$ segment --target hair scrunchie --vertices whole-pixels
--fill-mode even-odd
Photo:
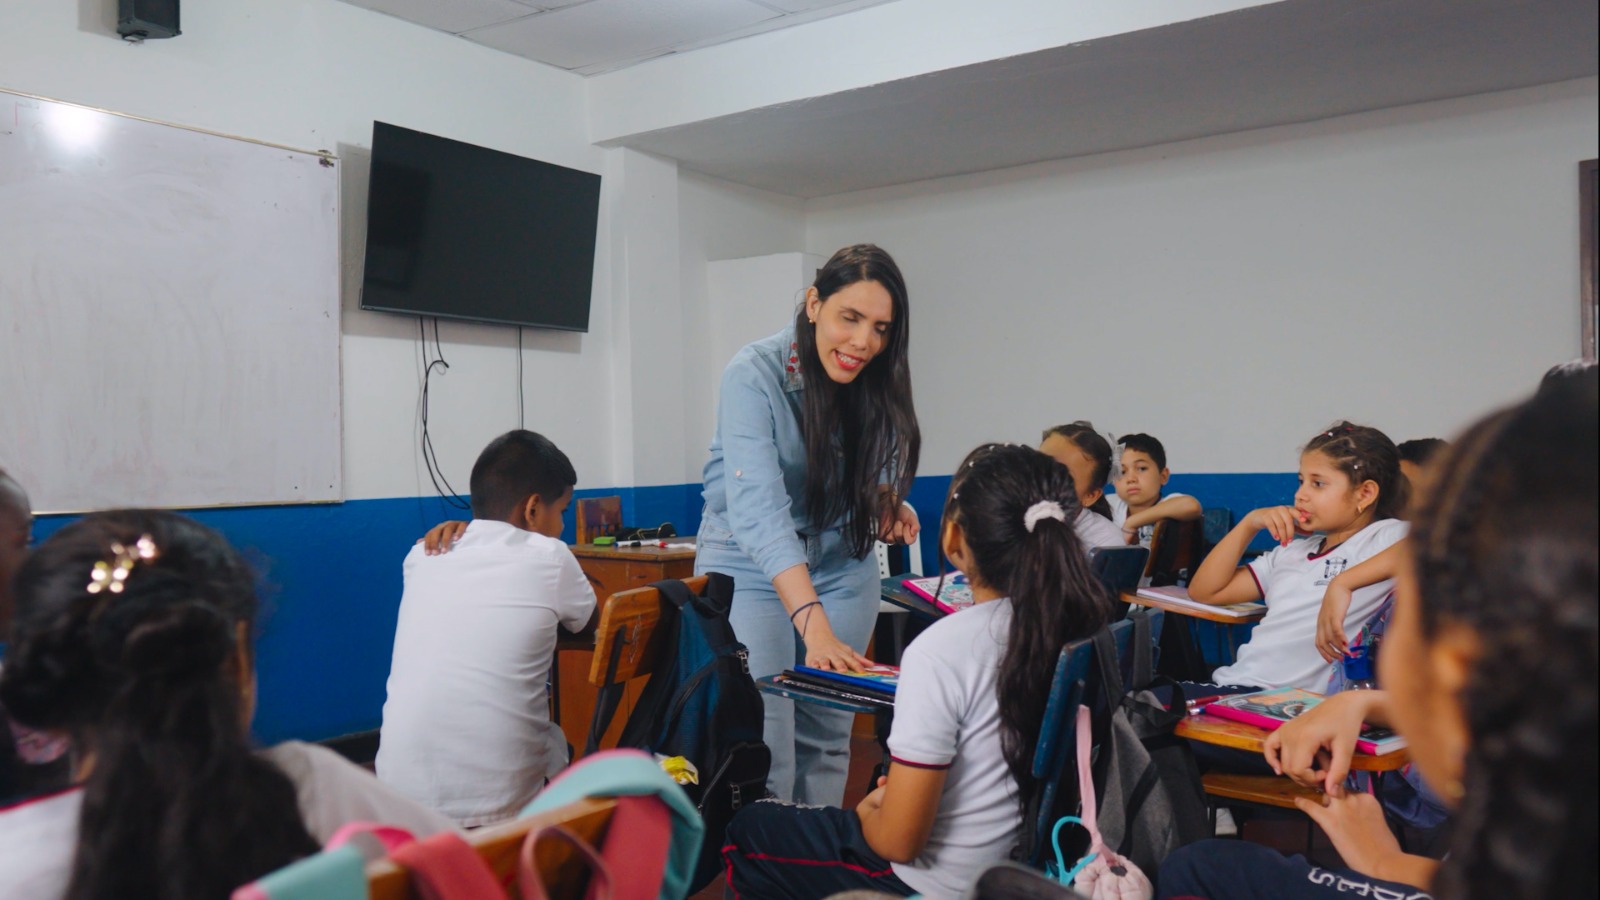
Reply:
[[[1030,534],[1034,532],[1037,523],[1044,518],[1053,519],[1059,522],[1066,522],[1066,515],[1064,509],[1058,502],[1051,500],[1042,500],[1035,503],[1026,510],[1024,517],[1024,524],[1026,529]]]

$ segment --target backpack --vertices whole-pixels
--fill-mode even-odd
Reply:
[[[727,823],[742,806],[767,797],[766,784],[772,755],[763,741],[764,711],[762,698],[749,672],[748,652],[735,636],[727,616],[733,593],[733,578],[721,573],[709,573],[704,595],[695,595],[682,580],[664,580],[653,584],[662,597],[660,664],[646,685],[619,738],[619,746],[637,748],[668,757],[683,756],[698,769],[698,783],[683,786],[703,818],[705,838],[689,892],[694,893],[710,883],[721,869],[720,852]],[[599,722],[595,734],[603,733],[608,722]]]
[[[1208,836],[1206,809],[1198,768],[1186,742],[1171,733],[1187,712],[1179,684],[1152,674],[1151,627],[1147,616],[1135,618],[1128,683],[1134,688],[1126,691],[1120,661],[1109,629],[1102,629],[1094,638],[1101,685],[1110,715],[1107,734],[1100,740],[1093,781],[1101,786],[1097,823],[1106,846],[1147,872],[1155,872],[1171,850]],[[1159,680],[1168,683],[1172,691],[1170,710],[1148,689]]]

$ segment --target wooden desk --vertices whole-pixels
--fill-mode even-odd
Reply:
[[[655,581],[693,576],[695,550],[686,548],[590,546],[573,545],[572,550],[582,569],[594,583],[595,593],[601,601],[615,593],[646,586]],[[595,690],[588,682],[594,644],[592,637],[558,641],[556,669],[553,674],[558,723],[575,754],[582,753],[595,706]],[[630,680],[605,739],[613,747],[648,678]],[[693,537],[668,538],[666,543],[692,543]]]
[[[1132,592],[1124,592],[1119,595],[1121,600],[1126,603],[1158,609],[1178,615],[1229,625],[1249,624],[1258,621],[1266,615],[1265,610],[1241,616],[1235,616],[1210,610],[1203,610],[1163,600],[1142,596]]]
[[[1174,728],[1174,734],[1183,738],[1260,754],[1269,731],[1260,727],[1205,714],[1188,716]],[[1353,754],[1351,765],[1352,771],[1384,772],[1402,768],[1410,760],[1407,751],[1403,749],[1384,755],[1376,756],[1358,751]]]

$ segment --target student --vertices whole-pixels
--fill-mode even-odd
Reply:
[[[1424,890],[1441,899],[1600,897],[1596,866],[1597,712],[1597,552],[1600,487],[1597,483],[1597,393],[1593,382],[1550,390],[1474,424],[1444,456],[1433,495],[1425,497],[1401,563],[1395,610],[1379,667],[1387,690],[1346,692],[1332,697],[1268,737],[1265,756],[1275,770],[1327,793],[1323,802],[1296,802],[1328,835],[1348,871],[1327,871],[1261,846],[1232,841],[1199,843],[1174,852],[1159,873],[1162,896],[1205,898],[1278,898],[1419,897]],[[1391,834],[1375,797],[1343,787],[1362,722],[1388,724],[1407,738],[1413,761],[1425,780],[1457,813],[1444,861],[1404,854]]]
[[[251,751],[246,733],[254,705],[253,624],[257,611],[253,572],[219,534],[175,513],[133,510],[91,514],[50,537],[26,560],[17,575],[12,641],[0,682],[0,699],[16,719],[34,728],[60,729],[72,735],[81,786],[0,809],[0,896],[36,898],[227,897],[232,889],[312,852],[347,820],[379,820],[427,834],[452,827],[447,820],[392,793],[368,773],[327,749],[291,741],[261,753]]]
[[[1039,450],[1068,468],[1075,484],[1081,511],[1074,525],[1086,554],[1095,547],[1127,545],[1127,537],[1111,520],[1111,509],[1103,489],[1111,477],[1112,465],[1112,446],[1089,422],[1080,420],[1050,428],[1043,433]]]
[[[1148,434],[1136,433],[1121,437],[1120,468],[1115,494],[1106,495],[1111,521],[1123,530],[1129,542],[1145,547],[1150,547],[1156,525],[1160,520],[1191,521],[1201,517],[1202,509],[1198,500],[1184,493],[1162,491],[1170,477],[1165,450],[1160,441]]]
[[[568,761],[565,737],[548,715],[547,680],[554,658],[559,626],[574,632],[593,629],[598,613],[594,591],[560,534],[577,475],[567,457],[547,437],[516,429],[492,440],[479,456],[469,477],[473,517],[447,554],[430,555],[422,545],[413,547],[403,563],[404,579],[376,764],[377,776],[407,796],[471,828],[514,817]]]
[[[1308,442],[1302,453],[1294,505],[1253,510],[1207,555],[1188,585],[1190,597],[1200,602],[1219,605],[1264,599],[1268,610],[1232,664],[1215,670],[1212,678],[1219,685],[1235,689],[1297,687],[1319,692],[1326,687],[1332,665],[1314,650],[1318,616],[1329,582],[1347,568],[1357,565],[1405,537],[1406,525],[1394,517],[1406,502],[1396,446],[1379,430],[1341,421]],[[1352,638],[1385,598],[1392,583],[1384,581],[1355,591],[1342,625]],[[1250,541],[1260,530],[1267,530],[1280,546],[1244,566],[1238,565]]]
[[[1019,839],[1023,811],[1040,787],[1030,774],[1051,677],[1063,644],[1092,634],[1108,621],[1113,601],[1091,573],[1071,523],[1079,510],[1077,493],[1068,472],[1045,455],[1018,445],[988,445],[971,452],[954,475],[945,505],[940,548],[971,583],[976,605],[933,624],[906,648],[889,745],[891,760],[887,777],[853,811],[762,802],[745,807],[730,823],[725,851],[731,896],[814,898],[854,889],[869,889],[899,896],[960,897],[985,867],[1007,858]]]

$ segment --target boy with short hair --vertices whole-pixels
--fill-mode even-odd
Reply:
[[[558,626],[574,632],[593,629],[597,615],[595,592],[560,535],[576,476],[569,460],[548,438],[519,429],[495,438],[480,455],[471,473],[472,520],[447,554],[431,555],[419,543],[404,560],[405,587],[400,606],[376,766],[378,777],[404,794],[472,828],[512,818],[567,762],[567,745],[559,726],[549,720],[546,684],[554,658]]]
[[[1129,544],[1150,547],[1156,523],[1164,519],[1186,521],[1200,518],[1203,512],[1199,501],[1188,495],[1175,492],[1162,493],[1170,475],[1165,451],[1161,442],[1148,434],[1136,433],[1123,436],[1120,440],[1120,471],[1115,483],[1116,493],[1105,497],[1111,508],[1111,521],[1123,530]]]

